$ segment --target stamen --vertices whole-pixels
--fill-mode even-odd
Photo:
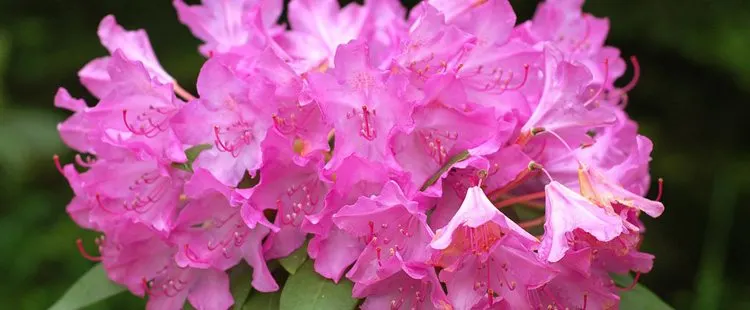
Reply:
[[[197,263],[202,263],[200,264],[206,263],[206,262],[200,259],[197,254],[190,249],[189,244],[186,243],[184,246],[185,256],[191,261]]]
[[[519,85],[514,86],[510,88],[507,87],[511,80],[513,75],[511,71],[511,76],[507,81],[505,86],[503,90],[503,92],[507,90],[517,90],[524,86],[528,79],[529,72],[529,68],[530,68],[529,64],[524,64],[524,73],[523,78]]]
[[[659,178],[658,181],[658,192],[657,196],[655,200],[661,202],[663,191],[663,178]]]
[[[54,155],[53,156],[53,161],[56,167],[60,174],[64,175],[65,177],[65,173],[63,168],[60,162],[59,156],[56,154]]]
[[[76,240],[77,247],[81,256],[88,260],[95,262],[101,262],[103,257],[99,256],[93,256],[88,254],[84,248],[82,242],[82,238],[81,240],[80,238]]]
[[[633,72],[633,77],[629,83],[620,90],[621,92],[625,93],[629,92],[633,89],[634,89],[638,82],[640,77],[640,66],[636,56],[631,56],[630,59],[633,65],[634,73]]]
[[[95,199],[96,201],[98,206],[103,210],[108,213],[113,214],[117,214],[117,213],[112,211],[105,207],[101,200],[101,198],[99,194],[98,193],[95,195]]]
[[[604,90],[609,78],[609,59],[605,57],[604,64],[604,80],[595,94],[588,100],[582,106],[586,107],[590,104],[596,101],[597,99],[601,94]]]
[[[619,288],[624,291],[628,291],[634,289],[638,282],[641,275],[641,272],[636,272],[636,274],[634,278],[632,283],[627,287],[623,288]]]

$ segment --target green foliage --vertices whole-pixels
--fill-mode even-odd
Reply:
[[[652,292],[644,286],[640,284],[636,284],[635,287],[629,290],[620,291],[621,302],[620,303],[620,309],[627,310],[633,309],[634,310],[669,310],[674,309],[668,305]],[[633,278],[628,275],[623,275],[613,274],[612,277],[616,284],[623,287],[628,287],[632,284]]]
[[[295,274],[290,276],[282,290],[280,302],[280,310],[319,310],[338,309],[342,310],[353,309],[357,306],[358,300],[352,298],[351,293],[353,285],[350,281],[343,279],[337,284],[332,281],[321,276],[313,270],[314,262],[308,259]]]
[[[252,291],[252,268],[244,262],[242,262],[229,271],[230,277],[230,287],[232,296],[235,302],[234,308],[235,310],[242,309],[242,306],[245,302]]]
[[[79,309],[109,298],[126,290],[125,288],[110,281],[105,272],[101,264],[97,264],[79,279],[49,310],[68,310]]]
[[[252,294],[242,308],[244,310],[279,310],[280,306],[281,291],[270,293],[258,293]]]

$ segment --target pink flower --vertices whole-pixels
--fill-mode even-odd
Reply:
[[[416,81],[425,80],[433,74],[446,71],[456,58],[470,49],[477,39],[453,25],[447,25],[443,14],[429,4],[424,4],[414,9],[411,14],[417,17],[409,30],[409,40],[405,43],[402,54],[397,59],[399,64],[409,70]]]
[[[204,0],[201,5],[188,5],[182,0],[174,0],[173,4],[182,23],[188,26],[194,35],[206,43],[199,48],[204,55],[209,56],[213,53],[226,53],[235,48],[241,47],[259,35],[251,26],[253,17],[251,11],[259,6],[262,19],[262,26],[276,33],[281,31],[274,28],[283,8],[283,2],[279,0],[234,0],[230,1],[214,0]]]
[[[428,250],[428,246],[433,234],[426,222],[426,215],[419,210],[417,203],[408,199],[395,181],[388,181],[377,196],[361,197],[352,205],[345,206],[333,216],[333,221],[341,229],[364,241],[366,247],[352,268],[346,275],[360,285],[369,285],[380,280],[380,275],[384,270],[399,269],[400,263],[396,255],[407,262],[426,262],[432,254]]]
[[[113,56],[117,50],[121,50],[125,59],[142,63],[149,75],[161,83],[169,83],[175,80],[163,69],[158,61],[152,48],[148,37],[145,30],[127,31],[120,26],[112,15],[108,15],[101,21],[97,33],[103,45]],[[107,71],[109,57],[95,59],[86,65],[79,73],[82,83],[96,96],[101,98],[107,95],[115,87],[110,82],[110,77]]]
[[[246,80],[233,65],[235,58],[217,56],[208,60],[202,69],[198,79],[198,91],[201,99],[190,102],[187,108],[183,109],[173,122],[178,134],[183,141],[194,145],[208,143],[214,145],[213,149],[202,152],[195,162],[193,166],[206,169],[222,182],[232,186],[238,184],[246,172],[253,174],[262,166],[262,157],[261,144],[272,124],[269,111],[272,106],[260,104],[273,97],[274,88],[270,83],[260,79]]]
[[[503,238],[492,246],[487,257],[479,253],[468,256],[458,268],[452,268],[444,269],[440,274],[441,281],[445,282],[449,293],[448,297],[452,305],[458,309],[490,308],[499,306],[510,309],[530,309],[536,306],[529,298],[529,292],[543,286],[555,277],[557,272],[555,268],[538,259],[536,254],[516,237],[511,235]]]
[[[261,221],[261,225],[247,226],[240,214],[240,208],[230,204],[231,189],[221,183],[205,170],[198,170],[186,185],[186,191],[188,202],[181,212],[175,224],[171,238],[179,248],[175,257],[177,264],[182,267],[186,266],[203,269],[210,268],[225,270],[235,265],[243,258],[253,269],[253,288],[265,292],[278,290],[278,286],[268,270],[263,254],[262,241],[269,232],[269,227],[276,229],[270,223]]]
[[[557,182],[553,181],[545,187],[546,198],[545,223],[545,235],[539,249],[540,256],[552,262],[556,262],[563,258],[570,247],[571,242],[575,234],[579,230],[593,236],[598,240],[603,242],[610,241],[619,236],[624,231],[622,220],[618,215],[610,213],[591,202],[587,199]]]
[[[93,144],[92,151],[98,155],[108,158],[118,158],[128,156],[122,152],[126,150],[140,159],[152,158],[156,160],[170,162],[186,162],[186,158],[180,142],[169,124],[171,119],[184,103],[176,98],[170,85],[162,84],[150,78],[147,71],[141,63],[127,60],[122,52],[118,50],[110,59],[108,71],[113,89],[94,107],[87,110],[84,114],[87,122],[99,129],[91,132],[88,139]]]
[[[75,181],[81,182],[73,188],[80,187],[76,195],[86,203],[80,206],[87,210],[89,221],[96,227],[104,228],[123,219],[127,219],[142,224],[166,235],[169,231],[175,218],[184,180],[184,176],[182,172],[175,169],[164,167],[152,161],[140,161],[128,160],[121,162],[110,162],[100,159],[88,167],[87,171],[74,178],[68,176],[71,183]]]
[[[544,89],[538,105],[526,123],[521,130],[523,137],[527,138],[545,131],[557,131],[575,128],[590,128],[612,123],[616,120],[614,113],[609,108],[598,106],[594,99],[601,94],[603,85],[597,89],[587,87],[592,81],[592,74],[584,67],[561,60],[562,54],[553,48],[546,48],[545,53],[545,80]]]
[[[373,285],[363,286],[356,284],[353,290],[353,296],[359,298],[367,298],[360,308],[365,309],[453,309],[446,297],[441,287],[434,269],[422,264],[411,264],[400,261],[398,268],[388,274],[379,282]]]
[[[294,0],[289,3],[289,22],[294,31],[306,34],[320,42],[318,46],[322,49],[320,54],[326,57],[322,60],[329,66],[333,66],[338,47],[358,38],[364,27],[369,13],[367,9],[355,3],[350,4],[343,8],[339,8],[338,2],[333,0]]]
[[[432,248],[441,251],[433,257],[434,264],[448,268],[455,268],[462,261],[472,255],[488,255],[496,242],[509,235],[517,237],[522,245],[531,248],[535,248],[538,240],[509,219],[493,205],[479,187],[475,186],[468,189],[466,197],[457,212],[446,226],[437,230],[435,237],[430,244]]]
[[[341,165],[336,171],[344,172],[349,171],[354,173],[338,173],[330,191],[326,197],[324,209],[317,214],[308,216],[307,220],[311,223],[302,228],[314,234],[308,246],[310,257],[315,259],[315,271],[326,277],[338,281],[348,266],[355,262],[362,252],[366,244],[360,239],[340,229],[334,224],[333,217],[342,207],[356,203],[359,197],[379,194],[384,185],[390,180],[395,180],[402,185],[406,183],[404,175],[385,166],[381,163],[371,162],[351,155],[343,161]]]
[[[226,309],[234,302],[229,290],[229,279],[226,273],[215,269],[205,269],[183,268],[177,266],[172,258],[175,249],[144,226],[125,222],[112,231],[107,233],[101,244],[103,266],[113,281],[124,284],[136,295],[149,295],[147,309],[181,309],[187,298],[194,307],[200,309],[209,308]]]
[[[329,190],[329,184],[323,180],[320,174],[323,164],[322,156],[313,156],[300,159],[304,162],[295,162],[291,148],[286,145],[267,147],[264,156],[266,156],[263,173],[260,183],[255,187],[248,204],[242,207],[260,210],[272,209],[277,211],[274,223],[280,230],[270,234],[264,243],[265,258],[270,259],[288,256],[293,251],[302,245],[308,235],[303,229],[308,222],[307,217],[312,216],[322,211],[325,201],[325,197]]]
[[[383,72],[374,68],[370,64],[369,47],[365,42],[355,41],[339,47],[336,57],[336,64],[347,64],[335,68],[326,74],[310,74],[308,78],[313,98],[318,102],[325,118],[332,123],[336,131],[335,141],[336,149],[331,160],[327,165],[328,169],[334,170],[341,165],[343,159],[353,154],[374,161],[382,161],[390,164],[394,161],[388,143],[392,133],[407,127],[410,122],[410,104],[400,99],[387,82],[388,76]]]
[[[396,160],[404,171],[409,171],[414,187],[419,188],[437,171],[453,157],[459,153],[472,150],[493,139],[504,140],[496,135],[500,132],[492,109],[466,104],[466,108],[456,108],[466,101],[458,84],[453,83],[454,88],[449,86],[434,91],[440,93],[433,96],[428,93],[423,105],[416,108],[413,113],[415,128],[408,133],[404,132],[396,133],[391,143]],[[429,193],[440,188],[439,182],[435,184],[436,189],[426,191]],[[433,194],[439,195],[439,191]]]

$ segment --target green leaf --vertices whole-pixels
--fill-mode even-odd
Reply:
[[[193,172],[192,168],[192,164],[199,155],[203,151],[211,149],[214,146],[211,144],[200,144],[195,146],[194,146],[185,150],[185,154],[187,158],[187,162],[183,163],[174,163],[171,165],[175,168],[190,172]]]
[[[280,305],[281,291],[270,293],[259,293],[251,294],[249,298],[242,308],[244,310],[276,310],[280,309]]]
[[[230,271],[230,290],[235,302],[234,309],[241,309],[248,297],[252,291],[252,269],[250,266],[243,262],[234,267]]]
[[[85,307],[113,296],[126,290],[125,288],[114,283],[108,278],[101,264],[98,264],[85,273],[49,310],[64,310],[79,309]]]
[[[284,269],[288,272],[293,275],[299,268],[303,264],[308,260],[307,247],[307,241],[303,245],[286,257],[279,259],[279,262]]]
[[[620,309],[627,310],[631,309],[646,310],[668,310],[673,308],[667,304],[652,292],[644,286],[638,283],[632,290],[624,290],[620,292],[621,301],[620,304]],[[633,278],[629,275],[611,274],[612,278],[617,285],[624,287],[628,287],[633,283]]]
[[[280,310],[323,310],[334,309],[341,310],[354,309],[359,301],[351,297],[353,284],[344,278],[337,284],[332,281],[321,276],[314,271],[313,264],[313,260],[307,260],[297,271],[294,275],[290,275],[281,293]]]

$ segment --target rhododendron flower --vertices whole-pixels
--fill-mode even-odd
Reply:
[[[198,50],[207,57],[197,77],[197,95],[190,94],[160,65],[144,30],[126,31],[110,14],[101,21],[97,34],[110,55],[92,60],[78,73],[82,83],[98,100],[93,106],[60,87],[53,104],[74,113],[57,127],[63,141],[76,151],[75,163],[55,163],[75,194],[66,210],[79,226],[102,233],[96,240],[100,255],[87,254],[80,239],[76,242],[84,257],[102,263],[109,279],[146,298],[148,309],[181,309],[186,301],[199,310],[249,307],[236,291],[253,287],[252,295],[273,292],[285,285],[281,300],[304,295],[294,289],[346,289],[351,281],[351,295],[366,309],[614,309],[623,297],[609,273],[650,272],[656,257],[640,250],[646,228],[639,216],[659,217],[664,211],[660,193],[656,200],[644,198],[651,182],[649,167],[653,145],[623,108],[641,70],[633,57],[636,79],[620,89],[615,84],[626,68],[619,50],[605,45],[610,21],[582,12],[583,0],[544,0],[530,21],[519,21],[508,0],[428,0],[408,12],[397,0],[369,0],[340,7],[336,0],[292,0],[287,7],[289,26],[277,23],[285,8],[281,0],[203,0],[199,5],[173,0],[177,16],[202,43]],[[318,296],[322,304],[338,295]],[[228,277],[247,269],[247,276]]]

